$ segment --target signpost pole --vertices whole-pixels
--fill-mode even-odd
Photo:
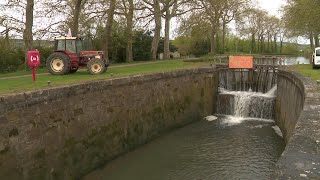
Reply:
[[[36,72],[35,67],[32,67],[32,77],[34,83],[36,80]]]

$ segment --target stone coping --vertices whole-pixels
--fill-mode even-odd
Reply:
[[[320,86],[310,79],[303,76],[295,72],[280,70],[278,73],[289,80],[294,80],[297,87],[302,92],[305,99],[303,109],[301,109],[301,113],[296,125],[293,135],[290,138],[283,153],[279,159],[276,165],[275,179],[320,179]]]
[[[154,81],[162,79],[166,79],[175,78],[191,74],[209,74],[217,70],[211,67],[202,67],[200,68],[188,69],[184,69],[173,71],[166,72],[137,75],[108,79],[95,80],[90,82],[85,82],[77,84],[68,85],[56,87],[52,87],[33,91],[29,91],[20,93],[8,94],[4,94],[0,95],[0,115],[13,109],[19,108],[23,108],[27,106],[31,106],[39,103],[44,101],[53,101],[60,98],[67,97],[74,95],[81,95],[90,92],[102,91],[106,88],[112,88],[116,86],[121,86],[129,84],[140,84],[146,82]]]

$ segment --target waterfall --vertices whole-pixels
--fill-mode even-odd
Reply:
[[[220,114],[228,115],[232,116],[236,118],[249,118],[270,119],[274,119],[274,111],[275,95],[277,88],[276,85],[266,93],[262,93],[246,91],[229,91],[224,89],[220,89],[220,93],[218,96],[218,100],[217,113]]]

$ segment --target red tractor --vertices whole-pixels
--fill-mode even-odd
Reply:
[[[50,73],[54,75],[62,75],[76,72],[80,66],[86,66],[88,71],[92,74],[96,75],[97,74],[102,74],[107,70],[108,64],[105,59],[104,53],[101,51],[82,51],[82,39],[74,37],[62,37],[60,38],[55,38],[55,51],[48,57],[46,61],[46,65]]]

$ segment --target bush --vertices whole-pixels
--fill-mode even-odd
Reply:
[[[54,50],[54,48],[52,47],[39,46],[35,46],[34,49],[37,49],[40,53],[40,68],[42,68],[46,67],[46,60],[51,53],[52,55],[52,53]]]
[[[23,48],[16,48],[9,44],[3,39],[0,39],[0,73],[5,73],[17,71],[20,67],[23,67],[25,56],[24,58],[24,53],[22,49]]]
[[[24,63],[25,61],[25,52],[23,48],[19,47],[15,44],[13,43],[16,41],[12,41],[8,43],[5,39],[0,39],[0,73],[5,73],[14,72],[18,70],[28,69]],[[47,57],[52,53],[53,49],[53,47],[40,46],[36,46],[33,48],[39,50],[41,58],[41,62],[40,66],[41,68],[45,67]]]

